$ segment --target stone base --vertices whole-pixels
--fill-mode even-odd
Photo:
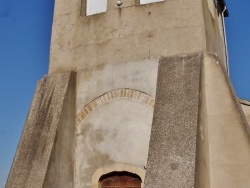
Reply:
[[[216,56],[206,53],[197,53],[195,54],[162,58],[159,63],[157,87],[151,136],[149,147],[148,162],[146,169],[145,187],[151,188],[250,188],[250,139],[249,126],[236,96],[232,88],[226,72]],[[78,183],[75,179],[77,170],[84,168],[79,161],[88,155],[85,148],[75,155],[76,142],[75,118],[80,123],[86,116],[89,108],[97,105],[98,98],[94,100],[76,116],[76,89],[75,73],[55,73],[45,77],[39,82],[18,148],[7,183],[5,188],[71,188],[83,185],[82,174],[91,178],[85,181],[85,185],[97,187],[101,175],[97,169],[97,174],[90,170],[85,173],[79,173]],[[127,88],[117,89],[100,97],[108,108],[107,101],[113,99],[111,93],[122,98],[129,96],[147,104],[146,107],[153,107],[153,98]],[[116,114],[112,111],[106,115],[111,118],[109,124],[107,119],[101,119],[103,112],[95,110],[96,116],[92,113],[94,121],[99,121],[100,125],[106,129],[105,135],[112,130],[108,127],[115,121],[112,115]],[[110,162],[115,163],[120,163],[127,157],[126,153],[131,151],[129,147],[121,147],[125,154]],[[98,167],[105,170],[104,174],[112,172],[103,167],[108,163],[102,161]],[[93,168],[97,163],[92,156],[88,167]],[[83,133],[81,138],[86,138],[93,135],[92,131]],[[126,116],[138,120],[136,112]],[[96,146],[97,137],[93,137],[93,145],[91,145],[90,150]],[[143,155],[135,150],[135,160]],[[123,100],[121,106],[133,104]],[[135,145],[138,138],[128,146]],[[94,124],[90,124],[88,128],[94,128]],[[114,138],[110,136],[110,141],[114,142]],[[96,152],[96,157],[100,157],[100,153]],[[117,133],[123,130],[118,128]],[[146,152],[147,157],[147,149],[142,149]],[[116,117],[120,117],[119,112]],[[90,143],[88,138],[86,142]],[[140,149],[143,147],[135,147]],[[131,139],[125,136],[124,138]]]
[[[75,77],[73,73],[55,73],[45,77],[41,80],[38,83],[34,97],[25,125],[7,182],[6,188],[40,188],[44,187],[51,188],[68,188],[73,187],[73,176],[74,172],[73,163],[73,141],[75,122]]]

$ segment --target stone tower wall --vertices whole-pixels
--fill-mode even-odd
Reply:
[[[66,0],[56,0],[52,33],[50,61],[49,73],[54,72],[68,70],[80,71],[84,69],[106,64],[126,62],[165,56],[193,53],[206,50],[206,40],[202,4],[202,0],[178,0],[172,1],[168,0],[161,2],[143,5],[136,5],[135,1],[129,1],[119,8],[116,4],[116,0],[108,0],[108,7],[107,12],[90,16],[80,16],[81,8],[81,0],[76,0],[72,1]]]

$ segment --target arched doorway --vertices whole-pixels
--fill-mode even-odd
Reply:
[[[99,181],[99,188],[141,188],[142,181],[140,177],[138,175],[122,171],[124,172],[112,172],[108,174],[102,176]]]

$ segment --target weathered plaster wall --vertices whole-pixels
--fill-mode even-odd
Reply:
[[[71,113],[75,114],[74,109],[75,108],[74,103],[68,103],[74,101],[74,86],[70,85],[75,82],[74,76],[69,72],[64,73],[58,73],[47,76],[38,82],[37,88],[32,103],[18,147],[7,182],[6,188],[39,188],[43,187],[47,171],[52,167],[50,165],[51,155],[55,155],[55,159],[57,159],[55,167],[60,167],[54,170],[55,174],[52,174],[56,181],[57,185],[63,185],[59,187],[65,187],[63,184],[69,185],[73,177],[71,173],[73,171],[71,163],[61,164],[68,160],[72,162],[72,161],[70,144],[66,144],[62,146],[63,143],[56,142],[57,138],[58,140],[66,135],[70,134],[63,131],[62,129],[65,128],[69,130],[73,129],[68,126],[74,126],[74,117]],[[58,152],[63,152],[63,155],[58,156]],[[68,115],[67,121],[65,121],[65,115]],[[71,132],[71,137],[72,139],[72,130]],[[72,143],[72,140],[68,142]]]
[[[218,14],[218,10],[216,8],[214,4],[214,0],[202,0],[203,8],[203,14],[205,27],[206,43],[206,47],[207,51],[213,53],[217,54],[221,62],[223,62],[223,64],[226,68],[225,48],[224,45],[223,30],[222,23],[222,19],[221,15]]]
[[[202,95],[206,97],[200,102],[206,106],[206,115],[207,121],[209,148],[209,157],[210,179],[210,187],[213,188],[236,188],[234,187],[247,188],[250,186],[250,181],[249,177],[250,171],[250,136],[249,128],[241,108],[226,74],[222,66],[216,57],[208,54],[204,54],[203,78],[205,81],[205,93]]]
[[[159,59],[158,58],[152,59],[140,61],[133,61],[114,64],[109,64],[96,66],[92,68],[83,69],[77,73],[77,114],[88,103],[94,99],[108,92],[121,88],[127,88],[136,90],[144,92],[153,97],[155,97],[157,77],[158,67],[158,63]]]
[[[102,105],[89,114],[77,127],[76,150],[76,169],[75,184],[76,188],[84,187],[87,188],[91,188],[91,180],[96,170],[104,166],[117,163],[119,162],[128,163],[141,167],[143,169],[147,162],[149,140],[150,136],[152,119],[153,113],[153,109],[146,105],[135,100],[123,98],[125,99],[116,99]]]
[[[75,184],[76,188],[81,187],[90,187],[92,177],[97,170],[104,166],[120,162],[133,164],[142,168],[146,165],[148,153],[148,149],[153,113],[153,106],[147,103],[146,95],[151,96],[154,100],[159,59],[149,59],[151,60],[124,62],[126,63],[100,65],[93,68],[87,68],[79,71],[77,78],[77,113],[81,112],[88,103],[101,96],[106,93],[110,92],[109,98],[112,98],[112,91],[122,92],[121,88],[129,88],[124,90],[129,94],[121,94],[110,101],[103,98],[102,104],[91,110],[85,118],[80,118],[80,122],[77,124],[76,143]],[[141,95],[136,95],[141,91]],[[135,94],[137,97],[131,97]]]
[[[202,7],[202,2],[199,0],[178,0],[172,1],[168,0],[164,2],[155,3],[148,5],[135,6],[135,5],[118,8],[116,5],[116,0],[108,0],[108,9],[106,13],[96,15],[87,17],[80,17],[80,0],[68,1],[70,0],[56,0],[52,33],[50,61],[50,73],[62,70],[77,70],[104,64],[113,63],[117,63],[145,59],[152,57],[167,56],[179,54],[186,54],[204,50],[206,49]],[[131,3],[136,1],[128,1]]]
[[[74,154],[75,140],[75,130],[76,96],[76,76],[74,73],[68,84],[68,89],[65,95],[64,101],[64,105],[62,110],[62,114],[59,120],[59,125],[56,134],[56,136],[49,162],[48,167],[43,186],[43,188],[74,188],[74,162],[75,158]]]

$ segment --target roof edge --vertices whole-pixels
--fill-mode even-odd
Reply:
[[[244,99],[240,99],[239,97],[239,102],[244,105],[250,106],[250,101]]]

